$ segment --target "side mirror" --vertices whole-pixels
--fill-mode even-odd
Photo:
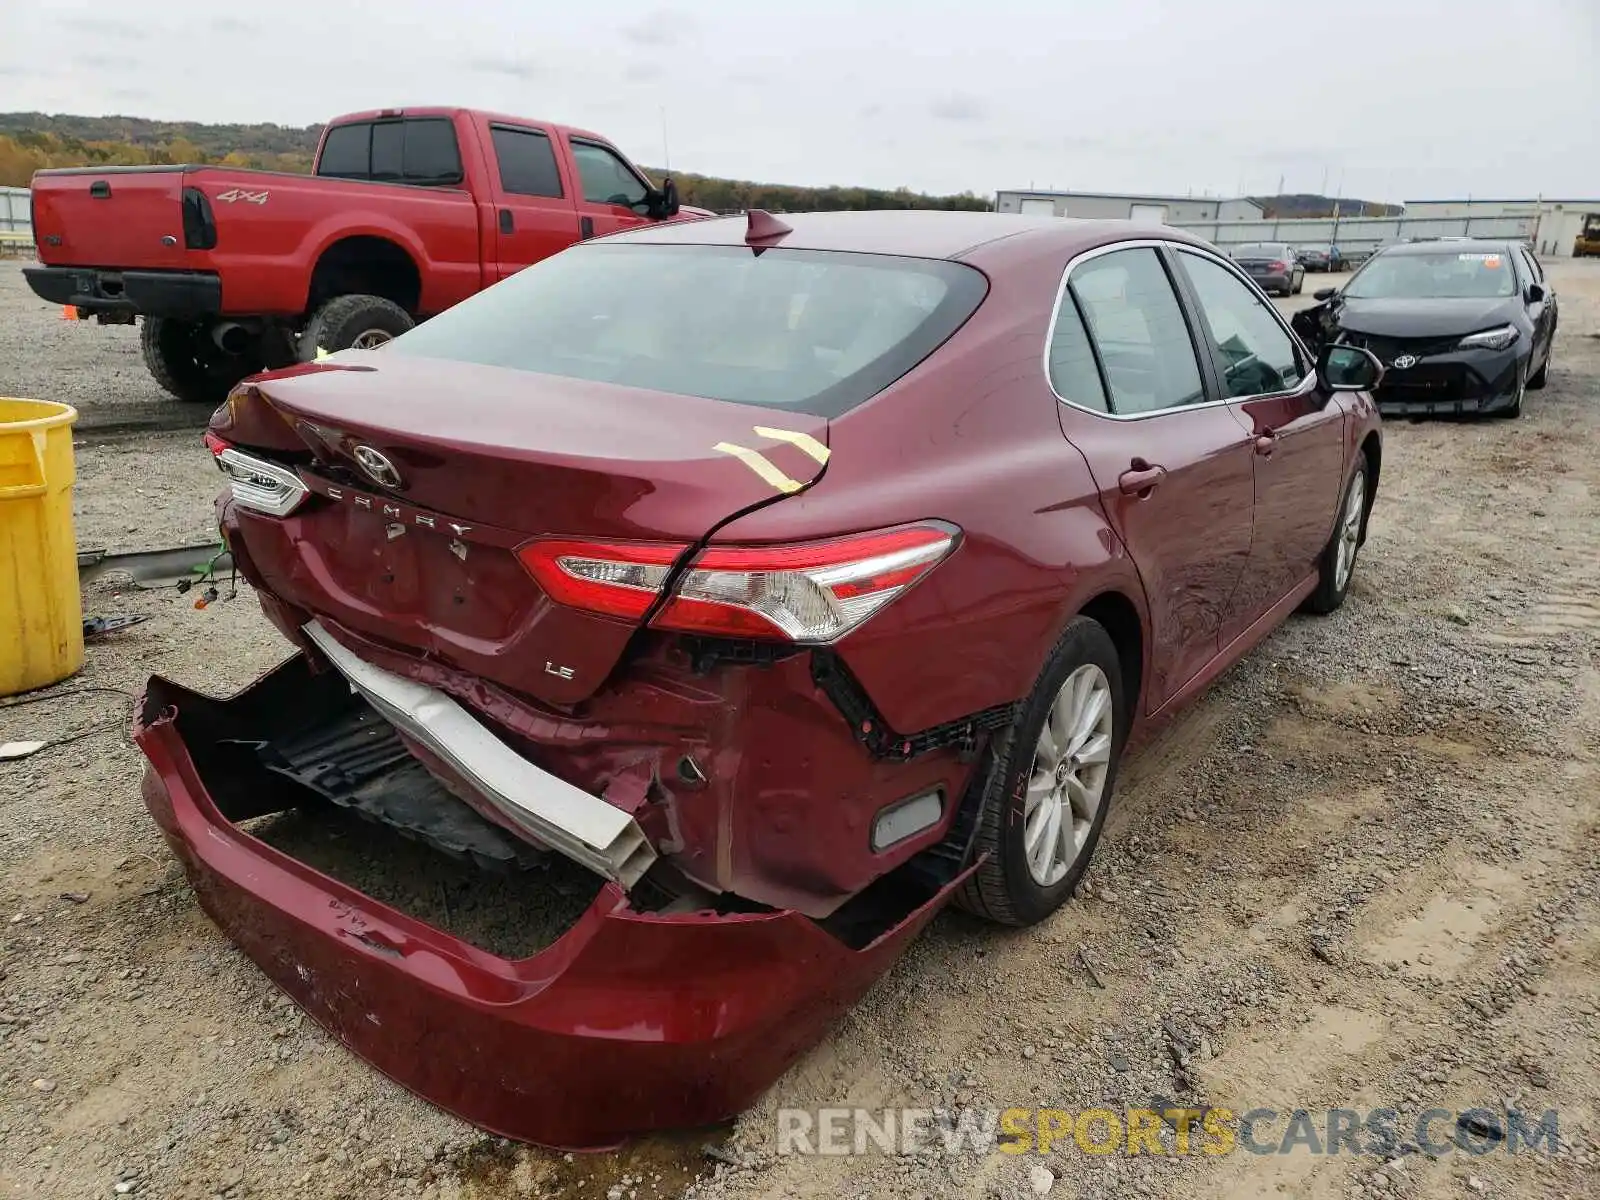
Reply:
[[[1349,345],[1338,344],[1324,347],[1318,359],[1317,372],[1323,387],[1330,392],[1349,391],[1370,391],[1380,384],[1385,372],[1383,365],[1369,350]]]
[[[1530,283],[1526,289],[1526,298],[1529,303],[1534,303],[1544,300],[1546,295],[1545,290],[1539,283]]]
[[[659,220],[677,215],[680,209],[680,204],[675,181],[670,178],[664,180],[660,189],[652,193],[649,214],[652,218]]]
[[[1316,290],[1313,294],[1313,299],[1320,301],[1325,301],[1330,299],[1337,294],[1338,289],[1333,287],[1326,287]]]

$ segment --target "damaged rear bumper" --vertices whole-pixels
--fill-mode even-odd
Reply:
[[[794,911],[658,913],[637,912],[615,882],[606,882],[581,917],[545,949],[527,958],[501,958],[348,887],[254,837],[235,823],[303,802],[295,785],[264,770],[244,769],[235,747],[308,676],[305,658],[296,657],[229,701],[212,699],[154,677],[135,715],[134,736],[149,762],[142,793],[209,915],[267,975],[345,1046],[412,1091],[476,1125],[505,1136],[560,1148],[599,1149],[646,1130],[712,1124],[746,1107],[880,975],[966,876],[920,898],[888,928],[857,950]]]

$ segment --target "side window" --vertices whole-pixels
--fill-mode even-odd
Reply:
[[[1051,386],[1061,399],[1078,406],[1103,411],[1110,411],[1100,373],[1077,302],[1068,288],[1063,292],[1049,346],[1048,370]]]
[[[404,154],[405,132],[404,125],[397,121],[376,123],[372,126],[370,179],[382,181],[399,182],[404,179]]]
[[[454,126],[450,120],[439,118],[412,119],[404,122],[403,177],[406,182],[421,185],[451,185],[461,182],[463,174]],[[377,165],[377,136],[375,128],[373,152],[375,174]]]
[[[559,198],[563,193],[553,148],[548,137],[543,133],[496,126],[491,129],[492,142],[498,163],[501,185],[504,191],[511,194]]]
[[[1255,292],[1229,270],[1199,255],[1181,251],[1177,256],[1198,297],[1203,326],[1208,330],[1226,396],[1234,398],[1288,391],[1296,387],[1305,376],[1296,343]]]
[[[1078,303],[1103,364],[1113,412],[1124,416],[1199,403],[1205,398],[1194,346],[1175,292],[1155,249],[1141,247],[1100,255],[1073,270],[1069,288]]]
[[[613,152],[596,144],[574,141],[571,145],[581,180],[584,201],[627,206],[641,205],[646,197],[645,185]]]
[[[1534,254],[1524,248],[1518,247],[1518,253],[1522,259],[1530,281],[1542,283],[1544,278],[1542,268]]]
[[[326,135],[317,167],[317,174],[323,176],[359,179],[369,178],[371,170],[370,145],[371,125],[367,123],[354,123],[333,127]]]

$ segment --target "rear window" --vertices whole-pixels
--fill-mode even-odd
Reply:
[[[961,263],[864,254],[725,246],[622,244],[580,245],[530,267],[393,340],[385,353],[460,361],[836,417],[879,392],[927,356],[968,318],[987,293],[983,274]]]
[[[1280,244],[1247,244],[1235,248],[1231,255],[1236,259],[1243,259],[1252,258],[1259,259],[1282,258],[1288,254],[1288,247]]]

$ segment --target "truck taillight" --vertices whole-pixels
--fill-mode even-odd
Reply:
[[[181,208],[186,250],[209,250],[217,248],[217,228],[209,199],[198,187],[189,186],[182,189]]]
[[[825,644],[839,639],[898,597],[946,558],[958,542],[958,530],[941,523],[929,523],[786,546],[709,547],[695,556],[652,621],[652,627],[717,636],[780,639],[800,644]],[[689,548],[684,544],[559,541],[547,540],[527,544],[518,555],[554,601],[595,612],[638,620],[656,606],[675,563]]]

